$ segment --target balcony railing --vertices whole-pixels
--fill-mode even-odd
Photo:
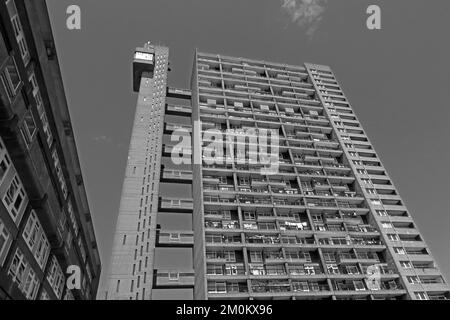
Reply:
[[[193,200],[191,199],[179,199],[165,198],[161,198],[160,202],[161,206],[161,209],[181,209],[192,210],[193,208]]]
[[[163,179],[174,180],[192,180],[192,171],[184,170],[170,170],[164,169],[163,172],[162,177]]]
[[[240,228],[239,221],[234,221],[231,220],[227,221],[219,222],[211,221],[207,221],[205,222],[205,226],[206,228],[219,229],[238,229]]]
[[[190,270],[186,271],[170,270],[155,270],[156,276],[156,280],[155,287],[164,288],[175,288],[194,287],[195,275],[194,271]]]

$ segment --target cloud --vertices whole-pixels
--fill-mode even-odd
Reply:
[[[312,37],[317,29],[324,13],[327,0],[281,0],[282,3],[281,8],[290,18],[291,22],[297,24],[301,27],[306,29],[306,36]]]

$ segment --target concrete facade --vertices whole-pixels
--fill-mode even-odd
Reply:
[[[356,299],[367,300],[390,299],[449,299],[449,289],[417,227],[371,144],[331,69],[327,66],[306,63],[298,66],[197,52],[195,53],[190,90],[170,88],[167,84],[167,48],[155,47],[155,73],[149,77],[142,76],[113,253],[113,268],[107,287],[106,299],[152,299],[152,290],[162,288],[166,290],[190,289],[194,299]],[[180,270],[156,270],[154,250],[159,247],[192,248],[193,265]],[[261,152],[261,138],[253,135],[268,129],[277,133],[277,171],[270,174],[260,169],[265,165],[248,161],[249,154]],[[177,145],[162,144],[163,136],[169,136],[179,128],[192,138],[191,148],[183,152],[191,161],[190,169],[167,169],[162,165],[163,159],[178,158]],[[232,154],[224,152],[223,163],[208,163],[204,152],[209,147],[204,135],[209,128],[219,131],[223,140],[231,142]],[[156,215],[171,213],[192,214],[192,230],[165,230],[155,223]],[[192,191],[192,199],[169,198],[158,192],[159,184],[188,184]],[[153,196],[153,207],[144,230],[140,230],[142,202],[148,195]],[[148,256],[150,262],[136,274],[134,266]],[[239,162],[236,158],[240,144],[244,144],[245,162]],[[155,170],[155,180],[146,181],[146,168]],[[189,103],[178,105],[170,102],[164,98],[183,99]],[[149,244],[149,253],[138,255],[143,242]],[[173,114],[188,120],[178,124],[169,118]],[[144,189],[150,181],[155,183],[154,191],[146,193]],[[146,281],[142,283],[142,272],[146,273]],[[154,148],[148,149],[151,141],[155,141]],[[152,106],[160,109],[152,114]],[[142,100],[154,94],[154,99]]]

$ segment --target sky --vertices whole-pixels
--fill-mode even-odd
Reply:
[[[168,46],[172,70],[169,75],[169,85],[188,89],[195,47],[200,51],[298,65],[308,62],[329,65],[332,69],[383,163],[446,277],[450,281],[450,221],[448,197],[450,193],[450,129],[449,123],[450,45],[447,32],[450,28],[450,0],[398,0],[394,1],[338,0],[235,0],[47,0],[67,97],[103,265],[103,273],[107,271],[117,215],[137,95],[132,92],[132,56],[134,49],[147,41]],[[81,8],[81,30],[68,30],[66,26],[66,8],[73,3]],[[381,7],[381,30],[370,30],[366,27],[367,7],[375,3]]]

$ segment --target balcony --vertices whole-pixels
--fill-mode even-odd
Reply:
[[[308,222],[298,222],[282,221],[284,222],[280,222],[280,231],[298,231],[311,230],[311,228],[309,226]]]
[[[170,134],[177,131],[181,134],[184,135],[190,135],[192,131],[192,129],[191,125],[183,125],[175,123],[171,123],[165,122],[164,129],[164,133],[166,134]]]
[[[193,206],[193,200],[191,199],[166,198],[160,198],[159,205],[160,203],[159,211],[164,212],[188,212],[186,213],[192,212]]]
[[[193,231],[177,231],[161,230],[157,230],[157,239],[156,246],[161,247],[192,247],[194,242]]]
[[[155,289],[174,289],[193,288],[195,281],[195,274],[193,270],[187,270],[183,271],[177,270],[154,270],[154,281],[153,285]]]
[[[348,232],[355,233],[369,233],[378,234],[379,232],[378,230],[370,225],[360,224],[362,225],[346,225]]]
[[[246,235],[246,239],[245,237],[246,243],[250,246],[258,246],[265,245],[265,246],[269,245],[276,246],[280,246],[280,237],[278,236],[273,236],[257,234],[253,234],[255,235]]]
[[[370,252],[368,252],[370,253],[357,255],[348,253],[341,253],[337,255],[337,263],[340,264],[345,264],[364,263],[379,263],[380,261],[378,257],[374,254]]]
[[[304,297],[327,296],[331,295],[331,291],[329,289],[328,285],[320,285],[309,283],[311,284],[301,283],[294,283],[293,281],[293,291],[295,294],[295,296]]]
[[[260,198],[244,196],[239,196],[239,201],[241,205],[260,205],[266,207],[267,205],[271,206],[272,204],[273,203],[269,200],[271,199],[264,198]]]
[[[162,175],[161,178],[161,182],[186,183],[192,183],[192,171],[188,170],[175,170],[163,169]]]
[[[279,207],[295,207],[296,209],[300,206],[303,206],[302,200],[300,199],[296,200],[286,199],[276,199],[276,197],[273,201],[274,206]]]
[[[318,276],[322,277],[324,275],[318,263],[304,263],[306,264],[298,265],[289,265],[288,268],[288,272],[292,279],[293,278],[305,278]]]
[[[271,296],[276,295],[283,295],[283,293],[288,293],[292,290],[288,281],[254,281],[256,280],[252,281],[252,287],[251,287],[254,295],[261,295],[261,294],[265,296],[266,293],[270,293]]]
[[[208,280],[208,298],[217,299],[231,299],[248,298],[248,288],[246,283],[234,282],[229,281],[225,282],[209,282]]]
[[[236,230],[240,228],[239,221],[227,220],[223,220],[225,221],[205,221],[205,228],[210,229],[230,230]]]
[[[234,192],[235,190],[234,185],[222,185],[224,184],[216,185],[210,185],[204,184],[203,187],[204,192],[213,191],[230,192]]]
[[[206,195],[203,197],[203,201],[204,203],[219,204],[231,204],[236,203],[236,198],[235,200],[234,196],[230,198],[231,197],[226,197],[212,196]]]
[[[249,275],[253,278],[278,278],[283,277],[288,275],[282,266],[278,267],[274,265],[272,266],[264,266],[261,264],[256,264],[256,266],[253,262],[249,267]]]
[[[168,104],[167,104],[166,105],[166,114],[182,116],[190,116],[192,112],[192,110],[190,106]]]
[[[190,100],[191,98],[191,91],[187,89],[182,89],[170,87],[167,87],[166,97],[173,98],[185,99]]]
[[[207,246],[210,247],[222,247],[227,246],[234,247],[238,247],[242,246],[241,236],[239,235],[235,235],[213,234],[206,234],[205,237],[205,241]]]

